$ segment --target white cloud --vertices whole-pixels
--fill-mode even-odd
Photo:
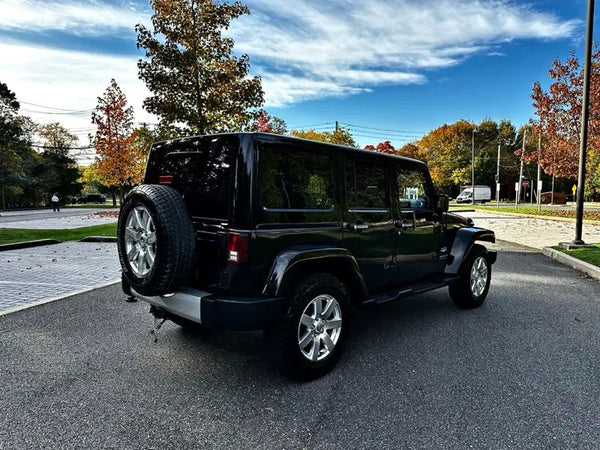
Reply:
[[[137,10],[130,4],[126,6],[115,6],[106,2],[62,1],[27,0],[0,0],[0,28],[31,31],[64,31],[78,35],[98,35],[113,32],[120,29],[125,29],[132,33],[135,25],[148,17],[144,14]]]
[[[2,79],[17,96],[19,101],[79,111],[89,111],[97,106],[97,97],[101,96],[109,85],[111,77],[115,79],[127,98],[129,105],[133,106],[135,115],[137,121],[156,122],[156,118],[142,110],[142,103],[148,92],[143,82],[137,78],[136,57],[111,56],[81,52],[60,50],[10,43],[0,43],[0,55],[4,56],[0,62],[0,72]],[[80,145],[87,145],[86,135],[93,127],[91,120],[91,113],[59,114],[46,114],[59,111],[41,108],[21,103],[22,113],[42,124],[59,121],[63,126],[74,131],[80,138]]]
[[[229,32],[235,39],[237,51],[251,55],[252,72],[262,76],[268,106],[284,106],[312,99],[347,96],[367,92],[378,86],[426,83],[428,71],[459,64],[474,54],[499,54],[506,43],[516,39],[552,40],[572,37],[581,21],[565,20],[510,0],[294,0],[247,0],[253,14],[235,20]],[[147,94],[145,86],[137,77],[136,57],[112,56],[47,48],[42,41],[36,46],[4,40],[0,45],[0,77],[22,100],[46,105],[76,109],[92,109],[112,77],[116,79],[136,111],[136,120],[154,122],[155,118],[144,112],[141,105]],[[131,34],[134,23],[148,23],[150,14],[145,1],[111,3],[93,0],[0,0],[0,28],[4,33],[13,31],[44,32],[60,31],[77,36],[97,37]],[[30,114],[39,122],[59,120],[71,128],[91,128],[89,116],[43,115]]]
[[[332,0],[327,1],[299,0],[292,2],[265,0],[254,0],[249,2],[254,11],[251,15],[242,17],[232,24],[231,32],[236,42],[237,51],[249,54],[252,62],[271,68],[264,77],[268,103],[273,106],[331,95],[346,95],[364,91],[379,85],[424,83],[426,70],[453,66],[476,53],[484,52],[515,39],[556,39],[570,37],[580,22],[575,20],[563,21],[550,14],[534,11],[529,6],[504,0],[421,0],[376,0],[366,1]]]

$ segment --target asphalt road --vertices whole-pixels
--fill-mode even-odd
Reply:
[[[50,217],[56,217],[58,213],[54,212],[51,208],[45,208],[41,209],[4,211],[0,211],[0,224],[5,223],[28,221],[45,220]],[[83,207],[69,208],[61,207],[60,216],[65,216],[69,217],[74,216],[88,215],[97,212],[118,211],[118,208],[105,208]]]
[[[600,362],[598,344],[600,333],[600,285],[543,256],[514,247],[499,254],[487,303],[477,310],[461,311],[452,306],[445,289],[356,314],[349,347],[333,374],[307,384],[291,382],[272,370],[263,351],[261,333],[189,332],[167,322],[155,344],[149,335],[151,318],[144,303],[127,304],[117,285],[0,317],[0,449],[41,448],[250,448],[285,449],[390,448],[597,448],[600,443]]]

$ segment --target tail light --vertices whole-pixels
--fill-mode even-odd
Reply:
[[[159,176],[159,184],[172,184],[173,182],[173,178],[175,178],[171,175],[163,175]]]
[[[242,263],[246,261],[248,256],[249,236],[235,233],[227,233],[227,254],[228,262],[236,263],[237,264]]]

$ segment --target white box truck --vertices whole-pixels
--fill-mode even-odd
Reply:
[[[491,187],[484,185],[475,185],[474,188],[475,194],[473,203],[484,203],[491,200]],[[472,186],[463,186],[463,189],[456,199],[457,203],[472,203]]]

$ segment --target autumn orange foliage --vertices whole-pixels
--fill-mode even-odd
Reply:
[[[103,96],[98,98],[98,103],[96,109],[92,114],[92,123],[98,127],[94,137],[94,145],[97,155],[97,168],[102,184],[108,187],[115,187],[122,188],[132,186],[141,182],[145,165],[145,149],[135,146],[136,133],[132,130],[133,124],[133,109],[127,106],[127,99],[113,78]]]

